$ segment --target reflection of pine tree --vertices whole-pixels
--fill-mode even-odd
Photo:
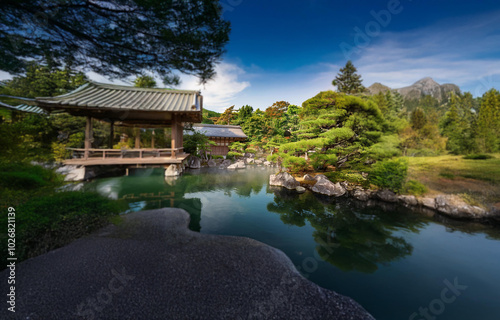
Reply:
[[[287,224],[299,226],[304,226],[307,220],[315,229],[313,236],[318,245],[316,249],[323,259],[333,265],[345,271],[355,270],[368,273],[375,272],[378,268],[378,264],[391,262],[411,254],[413,248],[404,238],[393,235],[395,229],[404,229],[415,233],[424,225],[411,215],[399,214],[395,215],[388,212],[377,211],[376,209],[354,208],[352,203],[338,201],[334,204],[322,204],[315,195],[307,193],[297,196],[288,196],[286,190],[278,189],[273,203],[268,203],[267,210],[280,214],[280,219]]]

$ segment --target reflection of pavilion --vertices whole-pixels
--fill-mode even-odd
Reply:
[[[187,211],[190,215],[190,223],[189,228],[194,231],[200,231],[201,227],[200,223],[201,219],[202,201],[198,198],[185,198],[185,192],[180,185],[170,186],[166,184],[161,176],[154,175],[150,177],[113,178],[110,180],[97,180],[93,182],[93,186],[100,192],[105,193],[112,192],[116,198],[131,204],[143,202],[145,205],[140,207],[141,210],[146,210],[170,207],[181,208]]]

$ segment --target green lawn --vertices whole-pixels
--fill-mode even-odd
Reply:
[[[492,159],[482,160],[469,160],[463,159],[463,156],[452,156],[452,155],[432,157],[408,157],[409,163],[409,178],[420,182],[426,185],[429,189],[430,194],[442,193],[457,194],[462,194],[468,196],[485,205],[500,202],[500,154],[494,154]]]

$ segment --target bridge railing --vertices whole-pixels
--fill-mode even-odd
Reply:
[[[152,148],[130,149],[99,149],[93,148],[89,149],[77,148],[66,148],[72,152],[71,159],[90,159],[129,158],[144,158],[167,157],[175,158],[175,155],[180,153],[183,151],[183,147],[178,148]]]

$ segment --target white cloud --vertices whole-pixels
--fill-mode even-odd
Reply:
[[[233,104],[234,99],[242,92],[251,85],[250,82],[242,79],[248,79],[247,73],[241,68],[234,64],[223,62],[216,66],[217,73],[214,79],[210,80],[206,85],[199,85],[199,79],[192,76],[181,76],[182,83],[181,84],[180,89],[201,90],[204,98],[204,107],[212,110],[221,112]]]
[[[473,17],[448,20],[422,29],[399,32],[389,32],[383,33],[368,47],[364,49],[359,57],[354,61],[367,86],[375,82],[379,82],[394,88],[409,85],[424,77],[430,76],[440,83],[454,83],[458,85],[464,90],[479,95],[494,86],[494,79],[500,79],[500,64],[499,53],[500,29],[497,23],[499,12]]]

